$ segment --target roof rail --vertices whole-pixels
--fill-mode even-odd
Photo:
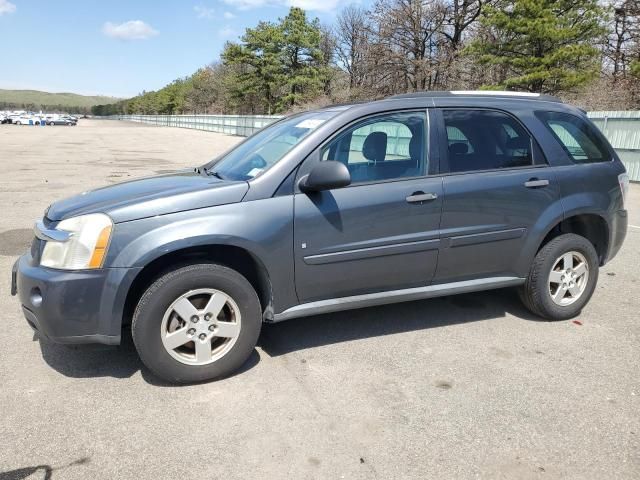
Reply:
[[[481,97],[485,96],[503,98],[515,98],[548,101],[562,103],[562,100],[557,97],[551,95],[527,92],[505,91],[484,90],[462,90],[458,91],[432,91],[416,92],[394,95],[387,98],[412,98],[435,97],[471,96]]]

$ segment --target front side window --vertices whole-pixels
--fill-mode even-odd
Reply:
[[[346,165],[351,175],[352,183],[360,183],[381,181],[420,176],[426,172],[427,142],[426,129],[427,121],[425,112],[404,112],[376,116],[358,123],[340,134],[321,150],[321,159],[339,161]]]
[[[513,117],[501,112],[484,110],[454,109],[443,109],[443,115],[446,129],[449,167],[449,172],[462,172],[488,170],[528,166],[533,164],[532,145],[532,140],[529,134]]]
[[[260,175],[279,161],[297,144],[310,133],[332,117],[336,115],[336,111],[317,111],[297,115],[280,121],[257,132],[228,153],[210,168],[214,174],[228,180],[250,180]]]
[[[542,112],[536,112],[536,115],[543,123],[561,145],[570,158],[575,163],[588,163],[603,162],[611,160],[608,150],[595,131],[587,122],[580,118],[570,114],[554,112]]]

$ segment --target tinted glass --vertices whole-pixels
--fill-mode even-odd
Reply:
[[[357,124],[342,133],[323,148],[321,155],[322,160],[335,160],[344,163],[350,171],[352,183],[373,182],[423,175],[426,170],[426,114],[422,112],[406,112],[373,117]]]
[[[237,180],[249,180],[258,176],[275,164],[298,143],[311,132],[317,128],[327,120],[336,115],[335,111],[319,111],[306,113],[282,120],[257,132],[228,153],[212,167],[213,171],[224,179]]]
[[[448,149],[449,172],[457,172],[487,170],[527,166],[532,164],[532,143],[531,138],[525,129],[512,117],[504,113],[480,110],[470,110],[444,109],[443,114],[446,128]]]
[[[558,141],[570,158],[576,163],[586,163],[603,162],[611,160],[611,157],[606,146],[602,141],[593,128],[584,120],[574,115],[554,112],[535,112],[538,117]]]

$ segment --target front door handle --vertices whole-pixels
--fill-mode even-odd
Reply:
[[[438,198],[437,194],[433,193],[427,193],[420,191],[418,191],[405,198],[408,203],[419,203],[434,200]]]
[[[528,181],[524,183],[524,186],[528,188],[537,188],[547,186],[550,184],[549,180],[543,179],[542,180],[535,178],[533,178]]]

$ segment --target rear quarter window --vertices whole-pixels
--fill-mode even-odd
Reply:
[[[560,144],[570,159],[576,164],[606,162],[611,160],[611,156],[607,147],[593,127],[587,122],[581,118],[573,115],[564,113],[539,111],[535,114]]]

